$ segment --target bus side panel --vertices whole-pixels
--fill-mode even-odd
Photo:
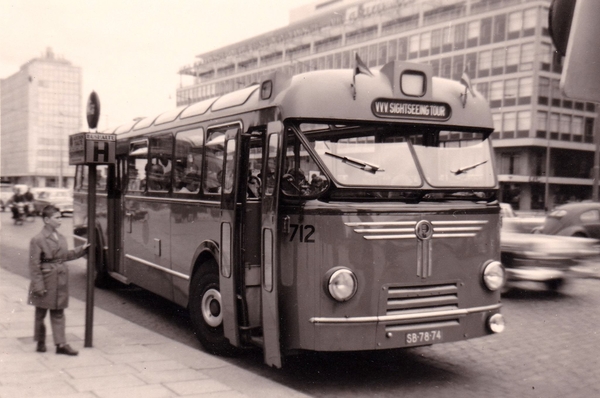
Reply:
[[[171,261],[173,271],[191,277],[193,270],[194,256],[198,247],[205,241],[219,242],[220,236],[220,205],[217,201],[212,205],[189,202],[190,203],[176,203],[172,205],[171,218],[171,236],[172,240]],[[173,293],[174,301],[183,306],[187,306],[189,298],[189,292],[190,280],[178,277],[173,277]]]

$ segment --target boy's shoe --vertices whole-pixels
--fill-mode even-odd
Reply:
[[[78,351],[77,351],[73,349],[67,344],[66,344],[62,346],[57,346],[56,350],[56,354],[62,354],[71,356],[75,356],[78,355]]]

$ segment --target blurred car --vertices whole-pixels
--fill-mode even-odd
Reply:
[[[32,188],[31,191],[34,196],[34,202],[33,204],[35,213],[40,215],[44,207],[51,204],[57,208],[62,216],[73,213],[73,197],[72,193],[69,189],[61,188],[51,188],[46,187],[42,188]]]
[[[0,186],[0,207],[2,211],[5,211],[7,204],[8,200],[12,197],[13,193],[13,188],[11,184],[7,184],[3,183]]]
[[[541,234],[584,237],[600,239],[600,203],[596,202],[579,202],[577,203],[571,203],[559,206],[549,213],[543,226],[540,230]]]
[[[506,269],[507,281],[506,290],[524,281],[541,283],[549,290],[558,291],[568,279],[577,275],[574,269],[587,261],[600,255],[600,247],[597,240],[579,237],[563,236],[556,236],[531,232],[531,226],[536,223],[530,219],[520,223],[519,217],[508,211],[502,211],[501,242],[501,260]]]

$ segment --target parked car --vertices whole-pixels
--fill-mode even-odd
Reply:
[[[40,214],[45,206],[51,204],[58,208],[62,217],[63,215],[73,213],[73,197],[72,193],[69,189],[61,188],[51,188],[46,187],[42,188],[32,188],[31,191],[34,196],[34,211],[36,214]]]
[[[600,247],[597,240],[579,237],[563,236],[556,236],[531,232],[531,226],[535,224],[532,220],[521,222],[520,218],[503,206],[501,236],[501,260],[506,269],[507,281],[506,286],[507,290],[524,281],[542,283],[547,289],[555,291],[560,289],[569,278],[578,276],[574,269],[592,258],[600,257]]]
[[[540,230],[541,234],[584,237],[600,239],[600,203],[596,202],[579,202],[577,203],[571,203],[563,205],[557,207],[549,213],[543,226]]]

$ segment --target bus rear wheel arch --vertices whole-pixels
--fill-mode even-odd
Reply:
[[[209,352],[216,355],[229,356],[236,354],[237,349],[230,344],[228,340],[224,335],[221,298],[219,283],[218,267],[215,260],[211,259],[201,265],[192,278],[190,288],[190,297],[188,306],[191,322],[196,336],[204,348]]]

